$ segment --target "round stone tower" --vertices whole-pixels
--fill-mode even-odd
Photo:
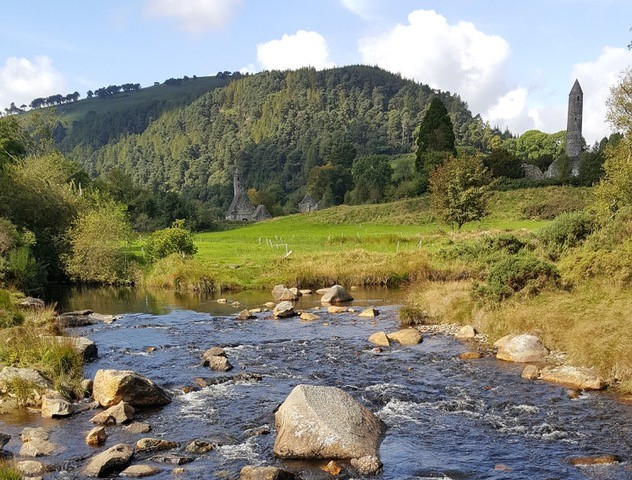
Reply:
[[[583,92],[577,79],[569,94],[567,124],[566,143],[565,154],[572,159],[576,159],[580,156],[582,149],[582,125],[583,103]]]

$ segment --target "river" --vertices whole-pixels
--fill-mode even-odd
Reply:
[[[69,330],[69,334],[87,336],[98,344],[100,358],[84,368],[89,378],[100,368],[131,369],[149,377],[173,393],[174,401],[162,409],[137,412],[137,419],[152,425],[152,434],[132,435],[120,427],[108,427],[107,447],[120,442],[133,443],[143,436],[156,436],[184,444],[195,439],[205,439],[221,445],[184,466],[185,472],[179,479],[237,479],[242,466],[252,464],[280,465],[299,472],[304,479],[330,478],[316,463],[277,461],[273,454],[275,410],[296,384],[330,385],[343,389],[379,416],[389,426],[379,453],[385,469],[375,479],[632,479],[632,406],[621,403],[608,392],[587,393],[570,400],[564,387],[521,379],[522,365],[501,362],[489,357],[465,362],[457,356],[471,347],[448,336],[429,333],[417,347],[394,346],[377,353],[366,340],[372,332],[398,330],[396,305],[402,295],[384,290],[354,291],[354,307],[375,306],[382,314],[375,319],[363,319],[352,313],[329,315],[320,309],[318,321],[272,320],[269,313],[258,314],[256,320],[236,321],[237,308],[230,305],[234,300],[251,309],[271,299],[268,293],[227,295],[228,304],[217,304],[216,299],[149,293],[136,289],[85,289],[58,298],[62,309],[91,308],[98,312],[123,314],[111,325],[100,324]],[[78,479],[77,469],[87,457],[101,450],[86,446],[83,438],[93,425],[89,421],[94,412],[86,412],[61,420],[44,420],[35,412],[2,419],[1,429],[14,437],[4,449],[19,451],[19,433],[24,426],[44,426],[51,431],[51,439],[66,448],[61,454],[42,460],[61,469],[45,478]],[[201,365],[200,355],[211,346],[223,346],[235,370],[216,373]],[[614,454],[628,461],[608,466],[576,467],[569,464],[569,457]],[[194,377],[204,378],[210,385],[183,394],[182,387],[195,386]],[[151,478],[162,479],[173,478],[173,466],[159,464],[163,472]],[[315,308],[319,297],[303,297],[301,308]],[[236,373],[259,374],[260,380],[251,378],[231,379]],[[271,433],[257,436],[257,431],[268,428]]]

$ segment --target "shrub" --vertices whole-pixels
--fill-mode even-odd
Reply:
[[[406,327],[414,325],[424,324],[428,322],[428,313],[421,308],[411,305],[405,305],[400,308],[398,313],[398,317],[399,321],[401,327]]]
[[[531,254],[520,254],[504,258],[493,265],[486,277],[486,284],[477,288],[476,293],[480,296],[494,302],[499,302],[509,298],[518,293],[522,293],[528,296],[537,294],[548,284],[555,282],[559,279],[559,275],[554,265],[540,260]]]
[[[9,291],[5,290],[0,290],[0,328],[4,328],[19,325],[24,319],[23,315]]]
[[[194,244],[192,234],[189,230],[185,229],[183,220],[176,220],[171,227],[156,231],[149,236],[146,245],[146,253],[152,261],[164,258],[172,254],[178,254],[184,257],[193,255],[197,252],[197,248]]]
[[[568,249],[580,245],[596,228],[596,223],[593,217],[586,212],[576,212],[559,215],[555,221],[541,231],[539,237],[544,245],[547,252],[554,259],[558,258],[561,253]]]

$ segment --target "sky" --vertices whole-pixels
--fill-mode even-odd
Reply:
[[[19,107],[35,98],[78,91],[84,99],[87,91],[113,84],[136,83],[146,87],[173,77],[214,75],[219,71],[257,72],[274,69],[293,69],[308,65],[320,69],[355,64],[375,65],[435,88],[459,94],[473,112],[496,126],[519,134],[534,128],[550,133],[565,129],[568,94],[576,78],[584,89],[584,136],[590,145],[611,131],[604,118],[610,87],[618,82],[622,71],[632,66],[632,52],[626,47],[632,40],[632,0],[114,0],[91,2],[76,0],[25,0],[1,2],[0,19],[0,110],[14,102]]]

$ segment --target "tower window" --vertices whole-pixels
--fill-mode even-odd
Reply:
[[[581,100],[580,99],[580,95],[577,95],[577,101]]]

